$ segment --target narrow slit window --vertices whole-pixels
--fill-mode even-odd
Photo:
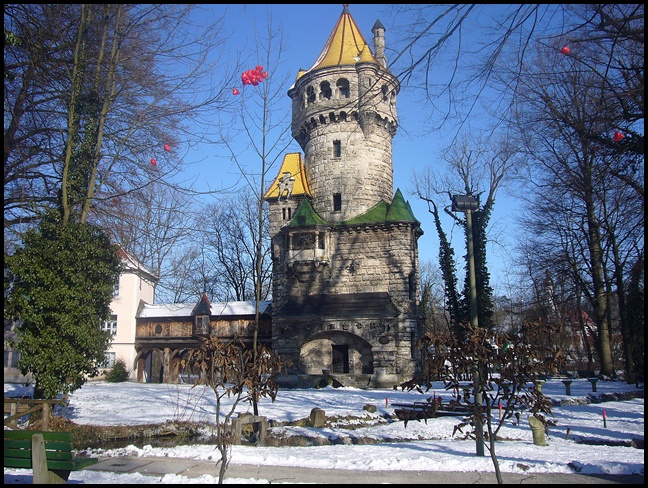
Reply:
[[[333,210],[336,211],[341,211],[342,207],[342,198],[341,193],[335,193],[333,196]]]
[[[340,158],[341,156],[341,141],[337,140],[333,142],[333,156],[336,158]]]

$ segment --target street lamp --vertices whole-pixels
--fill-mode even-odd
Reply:
[[[453,195],[451,208],[453,212],[464,212],[466,215],[466,225],[468,256],[468,265],[470,300],[470,309],[471,325],[475,331],[478,326],[478,317],[475,264],[474,257],[474,250],[472,224],[472,212],[480,207],[477,197],[470,195]],[[478,409],[482,404],[482,396],[479,364],[476,363],[473,376],[475,403],[476,448],[476,456],[484,456],[483,429],[483,425],[480,417],[477,413]]]

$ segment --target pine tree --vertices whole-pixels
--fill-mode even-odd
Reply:
[[[106,380],[113,383],[124,382],[128,380],[130,372],[127,368],[125,361],[121,358],[118,358],[115,363],[111,369],[106,376]]]

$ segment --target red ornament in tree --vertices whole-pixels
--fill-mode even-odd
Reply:
[[[263,72],[263,66],[256,66],[255,69],[247,70],[242,73],[241,80],[244,85],[250,85],[256,86],[266,78],[267,78],[268,74],[267,72]]]
[[[157,162],[155,158],[151,158],[150,163],[152,164],[150,165],[157,166]]]
[[[164,144],[164,150],[168,152],[172,149],[171,148],[170,145],[166,144]]]
[[[566,55],[570,54],[571,51],[569,47],[567,46],[563,46],[560,51],[562,53]]]
[[[613,136],[613,142],[616,142],[614,143],[621,141],[625,136],[624,134],[616,130]]]

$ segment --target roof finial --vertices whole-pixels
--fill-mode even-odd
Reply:
[[[347,14],[349,13],[348,8],[349,4],[343,4],[343,10],[342,14]]]

